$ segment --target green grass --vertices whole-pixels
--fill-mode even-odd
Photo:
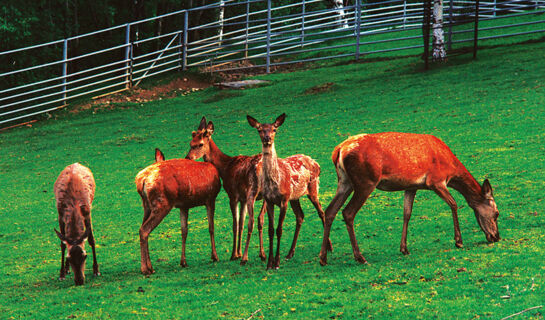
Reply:
[[[353,63],[318,69],[259,77],[273,82],[268,86],[228,94],[212,88],[183,97],[141,104],[124,104],[113,110],[96,108],[76,114],[60,111],[57,118],[0,133],[0,178],[0,250],[1,318],[82,318],[233,319],[248,318],[256,310],[255,318],[425,318],[500,318],[543,303],[545,260],[544,222],[545,174],[545,81],[544,42],[480,51],[478,61],[462,55],[423,73],[420,59],[408,57],[371,63]],[[302,201],[306,219],[293,260],[281,263],[280,271],[267,271],[257,256],[257,230],[253,236],[249,263],[243,267],[229,260],[231,244],[231,217],[225,192],[219,194],[216,209],[216,239],[220,262],[211,263],[205,209],[197,208],[190,210],[187,256],[188,268],[179,268],[181,240],[178,213],[173,211],[150,236],[151,257],[156,273],[148,278],[140,274],[138,231],[143,213],[133,180],[137,172],[153,162],[153,148],[160,147],[168,158],[185,156],[191,134],[204,114],[215,124],[214,140],[227,154],[257,154],[261,149],[257,133],[245,122],[246,113],[263,122],[271,121],[283,111],[289,115],[275,138],[279,157],[302,152],[315,158],[322,167],[320,195],[325,208],[336,191],[336,176],[330,158],[331,149],[350,135],[366,132],[398,131],[434,134],[444,140],[479,181],[490,178],[500,212],[499,224],[502,241],[488,245],[470,209],[459,194],[453,193],[458,203],[464,249],[455,249],[450,208],[431,192],[421,191],[417,194],[408,236],[409,256],[399,254],[402,219],[402,193],[374,192],[356,217],[356,233],[368,266],[355,263],[346,230],[340,213],[332,227],[333,250],[325,268],[318,264],[322,226],[308,199]],[[87,281],[84,287],[75,287],[72,280],[58,281],[60,250],[53,228],[58,226],[52,185],[64,166],[78,161],[92,168],[97,184],[93,215],[101,277],[93,277],[88,266]],[[281,251],[286,255],[294,229],[294,217],[289,209]],[[543,318],[543,308],[525,313],[524,317]],[[501,299],[508,284],[512,298]]]

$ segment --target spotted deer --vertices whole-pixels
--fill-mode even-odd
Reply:
[[[258,131],[262,144],[262,160],[258,165],[258,175],[261,192],[266,203],[269,225],[268,229],[269,235],[269,255],[267,269],[278,268],[280,259],[280,242],[282,234],[282,230],[287,208],[289,202],[296,216],[296,225],[295,232],[291,247],[286,259],[290,259],[293,256],[297,240],[304,217],[299,200],[302,196],[307,195],[317,211],[320,218],[324,224],[324,213],[320,204],[318,195],[320,167],[318,163],[308,156],[300,154],[283,159],[277,157],[274,142],[277,130],[284,122],[286,115],[282,114],[271,124],[262,124],[252,117],[247,115],[248,123]],[[274,217],[274,205],[280,208],[278,224],[276,229],[277,243],[276,255],[273,259]],[[327,249],[331,251],[331,243],[328,238]]]
[[[61,242],[61,266],[59,279],[64,280],[71,267],[76,285],[83,285],[85,280],[85,263],[87,256],[85,249],[85,242],[87,239],[93,251],[93,274],[96,276],[100,275],[95,250],[95,240],[92,227],[91,210],[95,192],[95,182],[92,172],[86,167],[78,163],[75,163],[66,167],[59,175],[54,185],[54,191],[58,215],[58,219],[60,231],[54,230]],[[65,259],[65,252],[67,248],[66,261]]]
[[[150,234],[171,210],[174,206],[180,209],[180,213],[182,240],[182,253],[180,263],[181,267],[187,267],[185,252],[186,248],[186,240],[188,232],[188,217],[189,209],[198,206],[206,206],[212,252],[211,257],[213,261],[218,261],[214,236],[214,222],[215,200],[221,186],[219,176],[215,167],[211,164],[182,159],[164,160],[164,156],[160,150],[156,149],[155,158],[156,162],[139,172],[135,179],[137,190],[141,197],[144,210],[143,222],[139,230],[141,253],[141,273],[148,275],[154,273],[149,254],[148,239]]]
[[[338,185],[336,194],[325,212],[326,219],[320,257],[320,264],[327,265],[327,241],[333,221],[337,213],[352,192],[353,196],[342,212],[356,261],[366,263],[365,259],[360,252],[355,236],[353,224],[355,216],[374,189],[386,191],[405,191],[402,235],[400,249],[403,254],[409,254],[406,242],[408,225],[416,192],[422,189],[433,191],[450,206],[454,225],[454,239],[457,247],[463,246],[458,219],[456,202],[449,192],[448,187],[455,189],[463,195],[469,206],[473,209],[479,225],[489,242],[495,242],[500,239],[497,222],[499,214],[493,195],[491,186],[487,178],[481,186],[443,141],[433,136],[421,134],[388,132],[373,134],[361,134],[349,138],[337,146],[333,151],[332,158],[338,176]]]
[[[203,117],[197,130],[192,132],[192,139],[190,143],[190,149],[185,159],[193,160],[202,158],[216,167],[223,181],[223,187],[228,195],[233,219],[233,248],[231,257],[231,261],[242,257],[241,264],[244,265],[248,260],[248,249],[254,225],[254,205],[255,201],[261,198],[256,170],[256,166],[261,159],[261,154],[252,156],[247,156],[241,155],[233,157],[227,155],[222,152],[213,141],[212,136],[215,127],[211,121],[207,123],[206,118]],[[266,258],[263,247],[262,229],[263,225],[265,205],[263,205],[259,215],[258,225],[260,248],[260,256],[263,261]],[[243,256],[241,250],[242,236],[246,212],[249,216],[246,244]]]

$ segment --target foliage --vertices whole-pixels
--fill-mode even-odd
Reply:
[[[0,250],[2,287],[0,312],[3,318],[90,318],[172,319],[176,318],[229,319],[247,318],[258,309],[253,318],[321,319],[326,318],[500,318],[543,303],[545,244],[543,232],[545,188],[543,109],[545,102],[544,60],[535,52],[544,52],[545,42],[480,51],[487,59],[471,60],[466,56],[452,57],[446,64],[423,73],[419,57],[405,57],[371,63],[353,63],[291,73],[281,73],[260,77],[273,82],[270,86],[245,90],[235,95],[221,95],[213,88],[178,98],[142,104],[122,104],[113,109],[100,107],[75,114],[65,111],[56,114],[59,118],[40,122],[30,128],[20,128],[0,133],[0,186]],[[168,158],[186,156],[190,135],[203,115],[215,123],[214,141],[228,154],[254,154],[260,151],[259,137],[245,121],[246,113],[267,122],[284,111],[289,116],[276,137],[278,156],[305,153],[316,159],[322,167],[320,196],[325,208],[336,190],[336,175],[330,159],[330,150],[348,136],[363,132],[400,131],[434,134],[444,140],[479,181],[491,179],[500,212],[499,228],[503,241],[488,245],[471,212],[460,195],[452,192],[460,207],[459,215],[465,249],[454,248],[452,220],[448,206],[430,191],[418,191],[409,231],[408,244],[411,255],[403,256],[398,251],[402,225],[402,193],[374,192],[356,217],[356,234],[368,265],[358,265],[353,259],[350,244],[341,214],[335,219],[331,236],[334,248],[325,268],[318,263],[322,226],[309,201],[301,201],[306,215],[294,259],[282,262],[280,270],[268,272],[257,256],[257,229],[253,234],[249,263],[243,267],[229,259],[231,244],[231,215],[225,193],[221,191],[216,208],[216,239],[220,262],[212,264],[204,207],[190,210],[187,252],[188,269],[178,266],[181,248],[178,213],[174,210],[150,236],[151,257],[157,273],[147,278],[139,273],[139,231],[143,210],[132,180],[138,171],[153,162],[153,149],[159,146]],[[59,172],[68,164],[78,161],[92,168],[98,185],[93,213],[99,263],[103,275],[95,279],[89,271],[84,287],[75,287],[72,280],[58,281],[60,250],[53,228],[57,226],[52,186]],[[282,246],[285,255],[294,229],[294,216],[288,212]],[[526,313],[528,317],[543,318],[543,308]],[[312,90],[328,84],[328,90]]]

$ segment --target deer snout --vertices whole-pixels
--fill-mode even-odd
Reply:
[[[271,140],[270,136],[267,136],[263,137],[262,141],[263,145],[269,145],[271,144]]]

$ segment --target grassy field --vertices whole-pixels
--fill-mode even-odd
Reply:
[[[1,133],[0,174],[0,285],[0,318],[56,319],[65,318],[165,319],[196,318],[208,319],[275,318],[311,319],[322,318],[485,318],[498,319],[544,303],[545,273],[544,209],[545,187],[545,92],[544,63],[545,42],[480,51],[478,61],[462,55],[423,73],[420,59],[408,57],[371,63],[361,62],[259,77],[273,82],[270,86],[240,91],[222,91],[212,88],[183,97],[141,104],[120,104],[113,107],[99,107],[75,114],[63,110],[52,119]],[[267,271],[258,256],[256,232],[253,237],[247,266],[229,260],[231,244],[231,215],[225,193],[221,191],[216,206],[216,239],[220,262],[211,263],[205,208],[190,210],[187,255],[188,268],[179,268],[181,244],[178,212],[172,212],[150,236],[151,258],[157,274],[147,277],[140,274],[138,229],[144,212],[133,182],[137,172],[153,162],[153,149],[159,146],[168,158],[185,157],[192,132],[203,115],[215,123],[215,142],[228,154],[254,154],[261,151],[258,134],[246,124],[246,113],[264,122],[271,121],[283,111],[289,116],[275,138],[279,157],[302,152],[315,158],[322,167],[320,196],[325,208],[336,191],[336,177],[330,158],[333,147],[351,135],[366,132],[401,131],[433,134],[444,140],[479,181],[490,178],[500,212],[499,226],[502,241],[488,245],[470,209],[459,194],[453,193],[458,203],[464,249],[454,247],[452,220],[449,207],[430,191],[417,193],[408,239],[409,257],[398,253],[402,224],[402,194],[375,191],[356,217],[356,232],[362,252],[370,263],[363,266],[355,263],[341,214],[331,228],[334,249],[325,268],[318,264],[322,226],[308,199],[301,202],[306,215],[294,259],[282,263],[278,271]],[[52,189],[57,175],[67,165],[77,161],[91,168],[98,185],[92,213],[102,277],[93,277],[88,267],[86,286],[75,287],[71,277],[63,282],[58,280],[60,249],[54,230],[58,225]],[[286,219],[282,253],[287,254],[295,222],[290,208]],[[534,309],[521,317],[543,318],[544,309]]]

